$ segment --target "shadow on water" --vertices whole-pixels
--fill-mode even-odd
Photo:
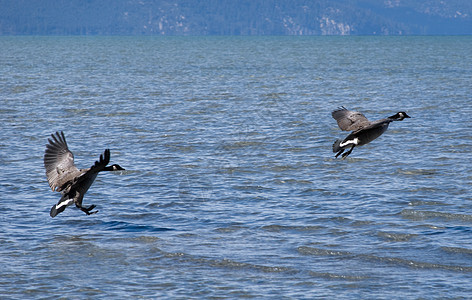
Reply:
[[[69,220],[64,222],[64,224],[69,225],[76,227],[81,227],[86,228],[89,230],[95,230],[100,231],[104,230],[109,231],[133,232],[137,233],[142,232],[154,232],[169,231],[174,229],[164,227],[160,227],[149,225],[145,225],[122,221],[113,221],[91,220]]]
[[[135,224],[127,222],[119,221],[110,221],[108,222],[104,222],[103,226],[107,229],[105,230],[116,231],[114,230],[129,232],[150,232],[169,231],[174,229],[169,228],[152,226],[150,225],[143,225]]]

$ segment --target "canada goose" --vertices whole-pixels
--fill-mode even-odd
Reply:
[[[392,121],[401,121],[406,118],[411,118],[404,112],[399,112],[392,116],[386,118],[371,122],[360,112],[350,111],[343,107],[340,107],[332,112],[332,116],[337,122],[340,129],[344,131],[353,131],[343,140],[336,140],[333,145],[333,152],[336,153],[335,157],[337,157],[344,152],[344,150],[350,147],[349,151],[343,154],[342,158],[346,157],[351,153],[355,146],[362,146],[374,140],[385,132]]]
[[[51,208],[49,216],[53,217],[65,210],[67,206],[74,204],[80,209],[88,215],[99,212],[98,211],[90,212],[97,206],[93,205],[86,207],[82,206],[82,201],[85,194],[96,178],[99,172],[104,171],[112,171],[125,170],[120,166],[116,164],[107,167],[110,159],[110,150],[106,149],[100,157],[99,161],[96,161],[94,165],[86,169],[79,169],[75,166],[73,153],[69,150],[63,131],[51,135],[52,139],[48,139],[49,143],[46,147],[44,158],[44,165],[46,169],[46,175],[50,186],[53,191],[61,192],[62,196],[58,203]]]

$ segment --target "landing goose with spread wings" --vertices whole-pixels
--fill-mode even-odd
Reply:
[[[50,211],[50,216],[53,217],[65,210],[66,206],[74,205],[88,215],[98,212],[99,211],[91,211],[97,206],[93,205],[86,207],[82,206],[83,197],[95,180],[99,172],[106,171],[112,171],[125,170],[120,166],[116,164],[107,167],[110,159],[110,150],[106,149],[99,159],[89,168],[83,169],[79,169],[75,166],[73,153],[69,150],[63,131],[51,135],[52,139],[48,139],[49,142],[46,147],[44,158],[44,165],[46,169],[46,175],[50,186],[53,191],[61,192],[62,196],[58,203],[53,206]]]

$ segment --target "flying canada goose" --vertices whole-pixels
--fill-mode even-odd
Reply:
[[[99,212],[97,211],[90,212],[97,206],[93,205],[86,207],[82,206],[82,201],[85,194],[96,178],[99,172],[104,171],[112,171],[125,170],[117,164],[107,166],[110,159],[110,150],[106,149],[100,157],[99,161],[96,161],[94,165],[86,169],[79,169],[75,166],[73,153],[69,150],[63,131],[51,135],[52,139],[48,139],[49,143],[46,147],[44,158],[44,165],[46,169],[46,175],[50,186],[53,191],[61,192],[62,196],[58,203],[51,208],[49,216],[53,217],[65,210],[67,206],[74,204],[80,209],[88,215]]]
[[[344,152],[344,150],[350,147],[349,151],[343,154],[342,158],[346,157],[351,153],[355,146],[362,146],[374,140],[385,132],[392,121],[401,121],[406,118],[411,118],[404,112],[399,112],[392,116],[386,118],[371,122],[360,112],[350,111],[343,107],[340,107],[332,112],[332,116],[337,122],[340,129],[344,131],[353,131],[343,140],[336,140],[333,145],[333,152],[336,153],[335,157],[337,157]]]

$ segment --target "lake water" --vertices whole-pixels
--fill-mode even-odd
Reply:
[[[472,37],[0,37],[0,169],[0,299],[81,298],[317,298],[468,298],[472,293]],[[106,148],[111,148],[111,162],[120,164],[126,171],[100,174],[84,199],[84,205],[96,204],[99,212],[89,217],[72,206],[53,219],[48,212],[61,196],[49,189],[42,160],[48,136],[63,129],[78,168],[89,168]],[[339,105],[362,112],[370,119],[379,119],[404,110],[413,118],[392,123],[388,131],[374,142],[358,148],[345,160],[335,159],[331,147],[334,140],[345,136],[330,115]]]

